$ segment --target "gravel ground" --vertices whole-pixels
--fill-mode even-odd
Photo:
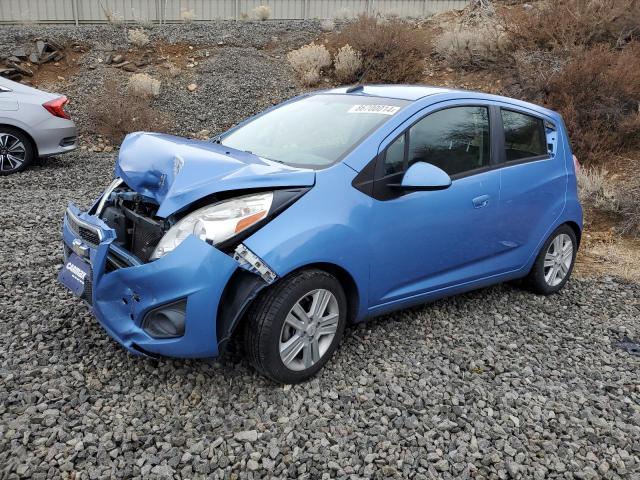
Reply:
[[[640,359],[612,345],[626,335],[640,340],[640,286],[608,278],[573,280],[561,294],[548,298],[534,296],[512,286],[500,286],[386,316],[348,330],[345,342],[334,359],[315,380],[288,389],[275,385],[254,373],[240,355],[228,355],[217,361],[147,360],[130,356],[107,336],[80,301],[70,296],[55,281],[61,261],[60,228],[64,208],[70,199],[86,207],[111,179],[114,155],[77,152],[41,163],[22,174],[0,178],[0,452],[0,478],[256,478],[260,477],[323,478],[640,478]],[[190,73],[200,88],[193,94],[169,82],[156,105],[176,114],[178,134],[207,128],[213,132],[298,91],[280,51],[262,48],[274,35],[302,45],[314,37],[312,22],[271,22],[256,24],[221,22],[217,25],[170,26],[152,31],[154,36],[203,44],[225,42]],[[122,33],[109,26],[84,27],[9,27],[0,29],[0,52],[39,35],[122,46]],[[110,69],[82,70],[68,85],[77,106],[94,94]],[[86,65],[103,53],[94,48],[84,60]],[[85,122],[82,109],[74,106],[76,121]]]
[[[218,361],[147,360],[130,356],[106,335],[89,313],[88,308],[55,283],[61,259],[59,227],[65,205],[70,199],[86,206],[108,182],[114,159],[109,155],[78,152],[42,163],[25,173],[0,179],[0,386],[0,478],[206,478],[254,478],[271,476],[297,478],[381,478],[385,477],[442,478],[640,478],[640,360],[611,344],[624,336],[640,337],[640,285],[622,283],[613,279],[573,280],[561,294],[546,299],[510,286],[500,286],[393,314],[350,329],[336,357],[315,380],[290,388],[274,385],[256,374],[239,355],[229,355]]]
[[[152,102],[152,106],[169,115],[174,122],[172,133],[191,135],[206,129],[213,133],[222,132],[237,121],[293,96],[302,91],[285,59],[287,52],[313,40],[320,34],[319,21],[300,21],[239,22],[223,21],[201,24],[175,24],[144,27],[151,40],[149,45],[160,56],[166,55],[160,45],[171,44],[191,45],[194,49],[184,54],[199,62],[194,68],[182,68],[178,76],[172,77],[162,65],[152,64],[138,70],[162,81],[161,96]],[[60,67],[59,74],[66,79],[60,82],[55,78],[39,88],[66,94],[72,100],[69,109],[82,132],[86,134],[91,128],[91,109],[107,80],[114,80],[123,94],[128,79],[132,74],[98,62],[105,60],[111,52],[123,52],[130,48],[124,28],[110,25],[56,26],[37,25],[33,26],[0,26],[0,58],[7,56],[17,47],[33,48],[35,38],[53,39],[68,46],[79,44],[87,51],[79,58],[80,70],[71,76]],[[190,92],[185,88],[193,82],[198,86],[196,92]]]

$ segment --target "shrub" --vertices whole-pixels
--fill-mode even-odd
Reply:
[[[353,16],[352,11],[345,7],[339,9],[335,12],[333,16],[335,20],[342,21],[348,20],[352,18],[353,18]]]
[[[488,66],[502,59],[506,48],[505,36],[501,28],[495,24],[473,28],[466,27],[445,31],[434,40],[434,52],[451,67],[475,68]]]
[[[636,178],[631,184],[623,186],[619,191],[618,200],[618,211],[621,217],[620,225],[620,229],[622,233],[630,234],[640,239],[640,181]]]
[[[160,93],[161,82],[147,74],[143,73],[140,73],[130,76],[127,86],[127,91],[132,95],[143,98],[149,98],[158,96]]]
[[[127,33],[128,42],[136,47],[141,48],[147,45],[150,41],[148,36],[143,29],[130,29]]]
[[[508,32],[512,40],[519,48],[548,50],[569,49],[579,46],[590,47],[604,43],[612,47],[618,47],[637,36],[640,23],[640,2],[636,0],[558,0],[550,2],[540,2],[536,7],[527,9],[512,9],[507,17]]]
[[[335,28],[335,22],[331,19],[326,19],[321,22],[320,27],[323,32],[332,32]]]
[[[331,65],[331,58],[328,50],[322,45],[311,43],[291,52],[287,55],[287,59],[299,79],[304,85],[309,86],[317,84],[320,79],[322,69]]]
[[[356,80],[358,74],[361,70],[362,64],[362,59],[360,53],[355,50],[349,45],[345,45],[339,49],[334,57],[334,67],[336,78],[342,82],[351,82]]]
[[[618,211],[618,199],[616,195],[616,191],[607,177],[607,171],[599,168],[588,168],[582,167],[576,173],[578,184],[578,191],[581,201],[585,206],[613,212]]]
[[[605,159],[611,154],[640,146],[640,115],[639,111],[640,91],[640,45],[636,44],[627,47],[621,52],[612,51],[609,47],[598,46],[580,53],[557,74],[552,76],[543,87],[543,101],[562,114],[570,134],[576,155],[584,162],[596,163]]]
[[[184,9],[186,10],[182,10],[180,15],[181,19],[184,23],[190,23],[194,20],[196,16],[194,10],[188,10]]]
[[[271,16],[271,10],[269,6],[267,5],[259,5],[252,10],[252,16],[256,19],[262,21],[268,20]]]
[[[428,52],[427,44],[421,30],[415,29],[411,24],[400,19],[394,18],[387,19],[383,22],[378,18],[362,15],[353,22],[349,24],[340,32],[330,36],[330,42],[335,50],[344,45],[349,45],[361,54],[363,75],[362,81],[368,82],[389,83],[416,82],[422,79],[425,66],[425,57]]]
[[[104,91],[93,98],[93,102],[90,106],[92,124],[94,133],[103,135],[115,144],[119,144],[128,133],[139,131],[149,131],[168,132],[172,125],[169,116],[152,108],[148,98],[143,98],[129,94],[122,95],[114,81],[107,81],[105,85]]]

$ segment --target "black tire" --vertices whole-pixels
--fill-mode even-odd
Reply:
[[[30,138],[22,131],[12,127],[4,126],[0,126],[0,138],[4,134],[8,135],[20,141],[24,147],[24,159],[20,165],[14,168],[7,168],[7,165],[10,165],[9,159],[6,155],[8,152],[3,151],[0,145],[0,176],[12,174],[22,171],[28,167],[34,160],[37,155]]]
[[[322,270],[310,269],[297,272],[283,279],[267,290],[254,302],[247,314],[244,333],[245,351],[248,359],[258,372],[279,383],[293,384],[305,381],[315,375],[329,360],[341,342],[347,318],[347,300],[340,282],[332,275]],[[328,347],[319,360],[308,368],[293,370],[286,366],[280,355],[280,346],[285,319],[293,307],[305,296],[318,289],[328,290],[337,302],[338,314],[338,322],[336,331]]]
[[[530,272],[525,279],[525,284],[529,289],[535,293],[543,295],[548,295],[556,293],[562,289],[569,279],[574,268],[577,249],[577,239],[574,230],[569,226],[565,224],[559,227],[551,234],[542,247]],[[561,238],[563,234],[570,238],[572,247],[571,262],[564,277],[556,284],[552,284],[544,277],[553,267],[545,267],[545,258],[552,244],[556,238]]]

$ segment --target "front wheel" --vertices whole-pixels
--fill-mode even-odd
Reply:
[[[526,281],[531,290],[538,294],[548,295],[557,292],[562,289],[570,277],[573,269],[577,251],[577,241],[575,233],[572,228],[567,225],[560,225],[549,237],[543,246],[537,258],[531,271],[527,277]]]
[[[345,294],[339,282],[335,277],[324,271],[314,269],[298,272],[282,280],[258,299],[249,311],[245,327],[245,347],[249,360],[259,372],[280,383],[298,383],[308,379],[317,373],[328,361],[341,342],[346,322],[347,303]]]

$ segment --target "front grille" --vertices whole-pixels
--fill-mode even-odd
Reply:
[[[91,225],[80,220],[68,209],[66,216],[69,227],[74,234],[85,241],[90,246],[95,248],[101,243],[101,231],[96,227],[91,226]]]
[[[100,241],[99,235],[95,232],[85,227],[80,226],[77,233],[84,241],[90,245],[99,245]]]

